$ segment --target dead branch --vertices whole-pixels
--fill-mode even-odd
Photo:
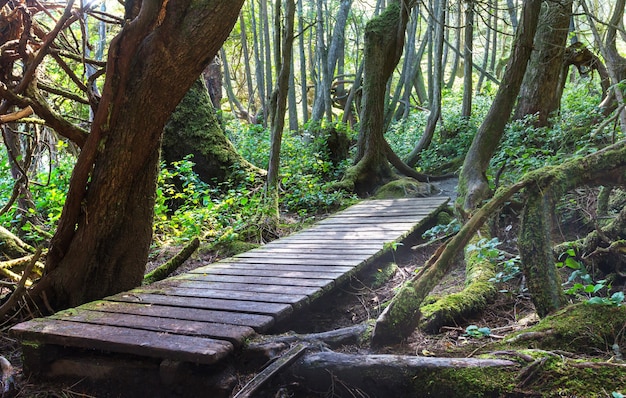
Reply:
[[[8,123],[16,121],[33,114],[33,110],[32,107],[28,106],[18,111],[5,115],[0,115],[0,123],[5,124],[3,123]]]
[[[170,275],[184,263],[193,253],[198,248],[200,243],[199,239],[195,237],[175,256],[164,264],[158,267],[144,276],[143,284],[149,284],[163,279]]]
[[[13,309],[17,303],[27,291],[26,284],[31,273],[33,268],[38,260],[42,253],[42,249],[38,248],[35,254],[32,258],[30,262],[27,266],[15,290],[11,295],[7,301],[0,307],[0,319],[3,319],[7,313]]]

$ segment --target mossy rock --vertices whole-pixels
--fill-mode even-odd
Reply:
[[[393,263],[388,263],[378,268],[376,268],[368,272],[368,273],[365,277],[365,284],[370,287],[374,289],[379,288],[394,276],[398,269],[397,264]]]
[[[386,184],[379,188],[373,198],[376,199],[393,199],[411,197],[423,197],[432,195],[433,191],[432,185],[428,183],[423,183],[411,178],[406,177],[394,180]]]

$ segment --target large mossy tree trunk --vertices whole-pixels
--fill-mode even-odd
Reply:
[[[106,79],[91,130],[74,169],[66,202],[46,261],[46,274],[33,293],[43,294],[54,309],[76,305],[135,287],[142,281],[151,240],[156,181],[162,132],[171,113],[222,45],[237,19],[243,0],[165,0],[142,2],[135,18],[129,18],[122,30],[110,43]]]
[[[489,186],[486,175],[490,160],[499,143],[514,106],[527,66],[533,47],[533,43],[541,7],[542,0],[529,0],[524,2],[521,21],[518,27],[510,58],[497,93],[489,110],[477,133],[465,158],[459,181],[458,189],[459,195],[457,202],[464,211],[470,212],[477,208],[484,199],[489,195]]]
[[[556,260],[554,256],[552,234],[555,202],[567,192],[583,185],[623,185],[626,181],[626,145],[622,142],[583,158],[570,160],[559,166],[544,168],[530,174],[536,182],[527,189],[527,196],[518,241],[518,246],[522,263],[522,270],[526,278],[531,297],[539,316],[543,317],[562,307],[565,303],[560,280],[557,273]]]
[[[357,145],[357,164],[346,173],[345,180],[349,181],[354,184],[354,191],[361,195],[367,195],[371,193],[377,188],[394,178],[394,174],[387,160],[387,151],[389,146],[384,137],[385,96],[387,83],[398,63],[403,50],[405,31],[412,2],[404,0],[392,0],[381,14],[368,22],[365,29],[364,71],[363,92],[363,107],[361,111],[361,127]]]
[[[193,155],[193,169],[202,181],[211,184],[218,182],[232,181],[235,183],[244,181],[250,173],[262,176],[265,172],[246,161],[236,150],[224,133],[219,122],[206,86],[202,79],[197,79],[173,112],[165,126],[162,145],[162,157],[168,166],[185,158],[189,154]]]
[[[527,115],[537,115],[539,120],[535,123],[539,126],[547,126],[549,116],[559,108],[561,92],[560,87],[560,74],[568,72],[563,67],[564,54],[568,36],[573,0],[568,0],[559,2],[544,2],[542,8],[534,41],[535,51],[532,52],[526,73],[521,87],[517,104],[514,114],[514,119],[520,119]]]

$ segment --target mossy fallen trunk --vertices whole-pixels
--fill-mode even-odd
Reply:
[[[530,183],[527,179],[507,188],[498,190],[494,198],[477,211],[474,215],[449,242],[441,246],[422,269],[422,270],[406,282],[377,320],[372,337],[372,344],[381,345],[396,343],[407,337],[417,327],[419,320],[419,309],[425,298],[449,270],[459,251],[463,249],[478,230],[495,210],[499,209],[511,196]]]
[[[491,281],[495,276],[495,265],[488,259],[481,256],[479,251],[465,251],[466,272],[464,289],[460,292],[447,295],[430,304],[423,305],[420,309],[421,313],[419,328],[427,333],[438,333],[442,326],[458,324],[462,319],[481,312],[494,297],[496,293],[495,284]],[[479,241],[480,237],[476,234],[469,242],[475,244]]]

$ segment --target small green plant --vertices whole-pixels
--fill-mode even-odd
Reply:
[[[468,337],[477,338],[482,338],[487,337],[491,335],[491,330],[487,327],[483,327],[479,328],[478,326],[474,325],[469,325],[465,330],[464,336]]]
[[[460,222],[455,218],[447,224],[439,224],[427,230],[422,234],[422,238],[428,240],[432,240],[437,238],[455,233],[459,231],[461,226]]]
[[[612,394],[611,394],[613,398],[624,398],[624,395],[622,393],[618,392],[612,392]]]
[[[624,300],[624,293],[620,291],[613,293],[610,297],[606,296],[598,296],[597,294],[604,290],[608,293],[612,287],[606,279],[594,281],[592,277],[587,271],[583,264],[577,258],[576,253],[573,249],[569,249],[561,256],[561,260],[556,264],[558,268],[566,267],[573,270],[568,280],[564,285],[572,284],[571,287],[565,290],[566,294],[583,298],[587,304],[596,305],[614,306],[617,307],[621,306]]]
[[[485,238],[480,239],[477,243],[467,245],[466,252],[476,252],[477,257],[481,260],[487,260],[496,263],[504,259],[504,254],[497,248],[501,243],[497,237],[496,237],[489,240]]]

